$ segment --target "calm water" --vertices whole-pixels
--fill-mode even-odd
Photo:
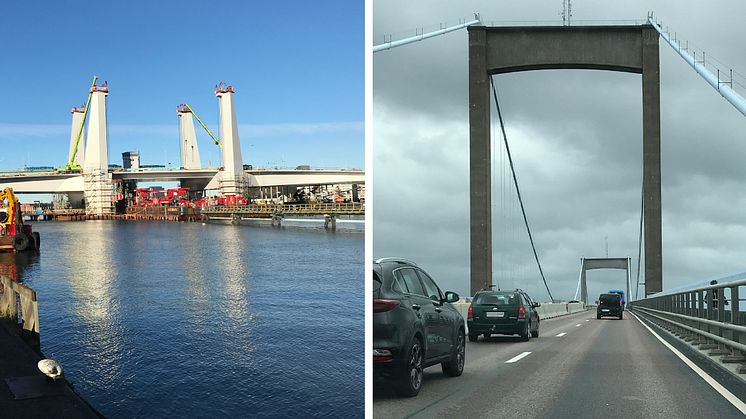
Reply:
[[[27,265],[19,267],[20,278],[38,292],[42,352],[61,363],[68,379],[95,408],[108,417],[167,417],[182,416],[219,417],[364,417],[364,241],[363,234],[191,223],[134,223],[108,221],[34,223],[34,229],[41,233],[42,253],[28,258]]]

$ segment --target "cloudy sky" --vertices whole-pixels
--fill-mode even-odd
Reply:
[[[537,249],[554,298],[570,299],[575,295],[581,257],[605,257],[607,245],[609,257],[632,257],[633,295],[637,261],[641,190],[642,118],[641,78],[637,74],[575,70],[544,70],[495,76],[513,158]],[[469,294],[468,76],[467,31],[463,30],[373,55],[374,257],[401,256],[417,261],[443,288]],[[664,290],[746,270],[746,169],[746,119],[702,79],[661,38],[661,114]],[[746,5],[736,1],[701,2],[688,0],[679,2],[647,1],[605,2],[573,0],[573,24],[641,20],[652,10],[680,38],[722,70],[734,69],[735,90],[746,97],[746,58],[744,51]],[[561,25],[562,0],[448,2],[377,0],[373,4],[374,44],[414,35],[416,30],[433,30],[480,12],[484,23],[515,26],[517,20]],[[548,300],[529,246],[502,149],[494,147],[493,205],[494,277],[504,287],[522,287],[539,300]],[[622,271],[593,271],[588,275],[590,296],[624,285]],[[499,125],[493,110],[493,140],[499,139]]]

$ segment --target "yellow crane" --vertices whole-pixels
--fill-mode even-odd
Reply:
[[[40,237],[38,232],[32,232],[32,225],[24,225],[23,220],[23,216],[20,210],[20,203],[14,193],[12,188],[7,187],[0,192],[0,249],[15,251],[22,251],[30,249],[39,249]]]

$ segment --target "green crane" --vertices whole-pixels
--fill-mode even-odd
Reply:
[[[85,105],[83,118],[80,125],[76,138],[74,146],[73,151],[68,162],[63,168],[59,168],[58,171],[80,171],[81,167],[75,162],[78,150],[78,147],[83,130],[94,88],[96,86],[97,76],[94,76],[90,91]]]
[[[187,103],[183,103],[181,106],[185,107],[188,111],[192,113],[192,114],[206,131],[208,134],[213,140],[218,147],[222,149],[222,144],[220,140],[216,137],[206,125],[193,110]]]

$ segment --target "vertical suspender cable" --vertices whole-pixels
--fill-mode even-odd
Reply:
[[[495,85],[493,76],[490,76],[490,80],[499,120],[505,147],[516,191],[524,221],[527,231],[533,252],[538,268],[547,291],[551,300],[555,301],[548,286],[542,269],[534,243],[532,235],[527,218],[524,206],[520,192],[511,154],[509,148],[503,120],[500,109]]]
[[[635,300],[637,300],[638,296],[640,281],[641,257],[642,242],[643,236],[644,202],[644,190],[642,193],[641,205],[640,218],[640,223],[638,243],[638,251],[637,274]]]

